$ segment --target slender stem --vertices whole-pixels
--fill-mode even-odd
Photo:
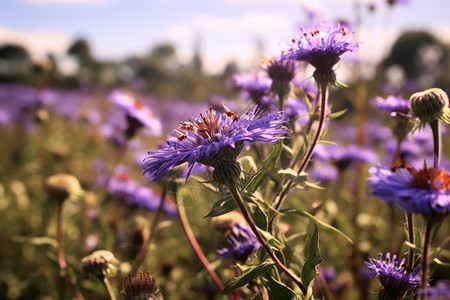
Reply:
[[[63,220],[63,206],[64,202],[59,200],[58,204],[57,221],[57,232],[58,250],[57,248],[58,263],[61,271],[61,275],[69,286],[71,287],[75,295],[78,300],[84,300],[84,298],[79,290],[75,286],[66,271],[67,265],[65,258],[64,251],[64,243]]]
[[[111,285],[107,277],[105,276],[103,276],[102,282],[109,295],[111,300],[116,300],[116,298],[111,286]]]
[[[429,123],[430,127],[431,127],[433,136],[434,152],[434,162],[433,167],[436,171],[439,167],[441,149],[441,145],[440,141],[441,139],[439,127],[439,120],[435,120]]]
[[[224,285],[209,263],[206,257],[200,247],[190,226],[184,207],[181,205],[177,205],[177,208],[181,224],[186,235],[194,251],[219,289],[222,291],[224,289]],[[235,300],[234,294],[231,293],[227,295],[230,300]]]
[[[425,227],[425,233],[423,242],[422,257],[422,278],[421,287],[422,289],[426,289],[428,282],[429,270],[428,255],[430,244],[431,237],[432,233],[433,223],[429,221],[427,221]],[[424,295],[426,294],[425,292]]]
[[[318,271],[319,275],[318,275],[325,291],[326,296],[328,300],[329,300],[333,299],[331,295],[331,292],[329,286],[325,277],[322,270],[321,266],[319,264],[318,269]]]
[[[407,220],[408,234],[409,241],[413,246],[414,244],[414,221],[413,214],[408,212],[406,215]],[[413,270],[414,260],[415,260],[415,256],[413,248],[410,248],[409,252],[408,263],[408,268],[411,272]]]
[[[163,190],[161,196],[160,202],[157,210],[151,225],[150,224],[149,236],[144,242],[135,260],[135,263],[132,270],[131,274],[132,274],[136,275],[138,270],[138,269],[144,260],[147,255],[152,242],[155,235],[154,232],[158,223],[163,210],[163,205],[164,207],[165,200],[167,193],[167,187],[163,187]]]
[[[247,210],[244,205],[242,198],[239,192],[235,186],[231,185],[229,188],[231,193],[242,213],[248,224],[260,243],[275,263],[290,279],[296,283],[305,296],[307,292],[307,290],[301,282],[299,278],[290,272],[280,261],[272,251],[270,247],[264,239],[258,230],[258,229],[251,218]]]
[[[307,152],[303,158],[299,168],[297,174],[299,174],[305,170],[312,156],[314,149],[318,142],[321,135],[323,126],[326,119],[326,114],[328,98],[328,85],[320,85],[319,88],[321,96],[320,112],[319,116],[318,125],[315,135],[309,147]],[[275,201],[274,206],[276,210],[280,209],[287,195],[293,184],[290,180],[285,186],[277,200]],[[269,220],[269,225],[268,230],[271,231],[273,225],[274,217]]]

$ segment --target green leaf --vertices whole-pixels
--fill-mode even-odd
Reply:
[[[267,231],[259,229],[260,234],[261,234],[268,244],[273,246],[280,250],[283,248],[284,248],[284,246],[283,242],[277,239],[271,234]]]
[[[37,246],[45,245],[49,245],[56,249],[57,249],[58,245],[58,243],[54,238],[46,237],[34,237],[18,236],[14,236],[13,235],[12,240],[16,242],[25,243],[31,244]]]
[[[338,229],[318,219],[314,216],[307,212],[301,211],[294,209],[285,209],[279,212],[286,214],[292,213],[296,214],[300,216],[309,218],[315,222],[320,228],[325,230],[329,230],[335,233],[336,233],[345,239],[350,243],[353,244],[353,242],[351,238],[347,235]]]
[[[286,168],[288,169],[280,170],[278,172],[279,174],[283,174],[288,176],[291,181],[295,184],[297,184],[305,182],[307,179],[308,175],[306,172],[302,172],[299,174],[294,170],[290,168]]]
[[[258,205],[264,211],[270,213],[271,216],[278,215],[282,214],[281,213],[266,202],[257,197],[253,194],[247,193],[248,192],[243,192],[242,195],[245,201],[247,201]]]
[[[295,292],[280,281],[271,274],[267,273],[263,275],[261,279],[264,285],[267,289],[269,293],[269,299],[273,300],[282,299],[300,299],[298,295]]]
[[[211,210],[204,218],[209,217],[216,217],[227,213],[237,208],[237,204],[234,199],[231,195],[228,195],[223,198],[215,202]]]
[[[251,178],[249,183],[248,185],[248,189],[252,192],[256,191],[256,190],[261,184],[271,173],[279,156],[281,152],[283,141],[284,140],[279,140],[275,145],[272,152],[268,158],[263,162],[261,170],[260,170]]]
[[[268,225],[267,216],[261,209],[257,204],[249,203],[247,203],[247,207],[251,218],[257,227],[261,229],[266,230]]]
[[[222,294],[227,294],[237,288],[241,287],[269,271],[275,264],[271,261],[267,261],[260,264],[254,266],[248,267],[240,266],[240,268],[244,268],[243,274],[241,276],[232,278],[232,279],[225,287],[223,291],[222,289]]]
[[[343,110],[333,113],[329,115],[328,114],[328,119],[333,119],[341,116],[347,112],[347,109],[343,109]]]
[[[305,249],[306,259],[305,263],[303,266],[301,274],[301,280],[304,285],[307,288],[312,280],[318,275],[316,268],[317,265],[322,262],[322,257],[320,256],[319,247],[318,230],[317,225],[314,221],[314,232],[310,239],[308,247]]]

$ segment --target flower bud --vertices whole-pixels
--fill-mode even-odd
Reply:
[[[58,174],[49,177],[45,182],[46,191],[51,198],[57,200],[58,202],[62,202],[68,199],[76,196],[80,194],[82,190],[79,182],[77,178],[71,175],[67,174]]]
[[[85,257],[81,261],[80,268],[85,272],[89,274],[93,274],[100,277],[105,276],[112,273],[116,268],[114,265],[117,261],[115,258],[113,253],[107,250],[98,250]]]
[[[124,283],[123,288],[121,292],[124,300],[162,300],[163,297],[155,280],[153,276],[150,276],[150,272],[147,271],[144,275],[141,271],[137,277],[131,277],[131,275],[127,275],[124,279]]]
[[[450,114],[449,103],[449,99],[446,93],[442,90],[438,88],[433,88],[424,91],[413,94],[410,98],[410,106],[412,115],[420,120],[422,126],[433,121],[438,120],[444,120],[447,124]]]

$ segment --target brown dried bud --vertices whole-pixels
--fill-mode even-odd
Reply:
[[[48,195],[59,202],[61,202],[73,197],[81,193],[81,187],[79,182],[77,178],[71,175],[67,174],[58,174],[50,177],[45,181],[45,185]]]
[[[82,259],[80,266],[84,272],[94,274],[98,276],[100,275],[105,276],[111,273],[115,268],[114,264],[116,260],[113,253],[107,250],[97,250]]]
[[[121,292],[124,300],[162,300],[163,297],[157,285],[156,281],[153,276],[150,276],[150,272],[147,271],[144,275],[141,271],[137,277],[131,277],[131,275],[127,275],[124,279],[124,283],[123,288]]]

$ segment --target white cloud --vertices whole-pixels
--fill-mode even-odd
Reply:
[[[48,4],[102,4],[108,2],[108,0],[25,0],[30,3],[43,5]]]
[[[4,44],[9,43],[18,44],[26,48],[32,56],[37,58],[45,56],[46,54],[50,52],[56,55],[64,54],[67,50],[71,42],[71,38],[66,34],[62,32],[51,29],[39,28],[41,29],[35,29],[28,31],[23,31],[1,26],[0,27],[0,44]]]

